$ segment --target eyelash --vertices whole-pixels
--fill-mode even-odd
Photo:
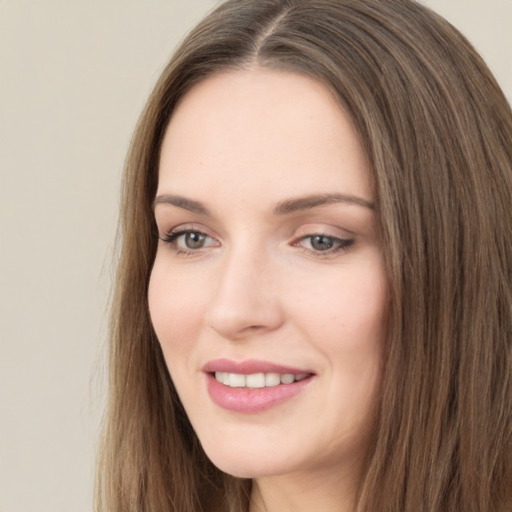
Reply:
[[[323,238],[329,240],[332,245],[333,246],[325,250],[316,250],[313,248],[308,248],[301,246],[299,247],[305,252],[311,254],[317,257],[328,257],[338,253],[347,251],[354,243],[354,239],[344,239],[327,234],[317,233],[313,233],[301,237],[296,241],[291,244],[294,246],[298,246],[302,242],[309,239],[309,246],[315,238]]]
[[[355,239],[344,239],[330,235],[319,233],[313,233],[301,237],[292,243],[291,246],[298,247],[307,253],[319,257],[328,257],[338,253],[347,251],[354,243]],[[162,242],[169,246],[178,254],[186,256],[199,254],[201,250],[208,246],[203,246],[196,249],[179,247],[178,242],[179,238],[189,235],[194,235],[208,239],[215,240],[205,233],[198,230],[189,229],[185,229],[170,233],[163,237],[159,237]],[[304,241],[309,239],[310,243],[316,238],[325,238],[333,245],[325,250],[316,250],[313,248],[307,248],[300,245]]]
[[[165,237],[159,237],[161,241],[168,245],[178,254],[188,256],[186,255],[191,255],[198,254],[203,247],[197,249],[178,247],[178,238],[188,235],[197,235],[201,237],[208,238],[213,238],[208,235],[198,230],[188,229],[183,229],[178,231],[168,233]]]

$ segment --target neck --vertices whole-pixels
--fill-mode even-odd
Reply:
[[[258,478],[253,481],[250,507],[249,512],[298,512],[316,510],[324,512],[354,512],[356,507],[358,481],[351,475],[341,475],[334,471],[318,474],[295,474]]]

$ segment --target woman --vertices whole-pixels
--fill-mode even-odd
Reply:
[[[121,221],[122,246],[112,316],[110,397],[99,471],[98,510],[119,511],[329,510],[348,511],[512,511],[512,379],[511,326],[512,290],[512,113],[492,74],[464,38],[449,24],[417,3],[406,0],[241,0],[223,3],[189,35],[164,71],[149,100],[136,131],[126,166]]]

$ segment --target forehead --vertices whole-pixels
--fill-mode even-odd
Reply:
[[[335,191],[354,194],[371,200],[371,181],[365,156],[351,121],[327,87],[315,80],[295,73],[257,68],[249,70],[237,70],[209,77],[186,94],[176,109],[167,128],[162,147],[159,174],[159,193],[175,192],[187,195],[191,193],[207,195],[216,192],[220,195],[245,194],[249,197],[263,193],[270,199],[279,200],[282,195],[299,195],[305,193]]]

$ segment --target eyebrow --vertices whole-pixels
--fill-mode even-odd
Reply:
[[[322,206],[338,203],[345,203],[364,207],[373,210],[375,209],[374,204],[362,198],[356,196],[336,193],[328,193],[324,194],[319,194],[296,198],[283,201],[277,204],[273,211],[274,215],[286,215],[292,213],[303,211]]]
[[[186,198],[182,196],[173,195],[167,194],[157,196],[153,202],[153,211],[157,205],[162,204],[167,204],[175,206],[192,212],[200,215],[211,216],[210,211],[200,202]]]
[[[303,211],[331,204],[342,203],[360,206],[373,210],[375,209],[374,204],[362,198],[356,196],[336,193],[327,193],[325,194],[318,194],[285,200],[277,204],[273,210],[273,214],[280,216]],[[192,212],[200,215],[211,216],[211,214],[207,207],[201,202],[186,198],[182,196],[168,194],[164,194],[156,197],[153,203],[153,209],[160,204],[169,204]]]

